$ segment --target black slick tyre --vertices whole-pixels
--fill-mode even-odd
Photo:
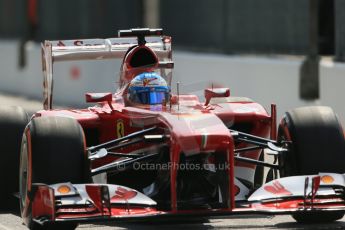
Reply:
[[[2,210],[15,209],[18,203],[13,194],[19,191],[18,185],[19,177],[19,161],[20,149],[22,134],[25,128],[29,121],[28,115],[23,108],[15,106],[0,106],[0,143],[1,149],[0,172],[0,178],[2,185],[0,191],[0,209]]]
[[[23,137],[21,149],[20,168],[20,205],[22,218],[27,226],[31,229],[74,229],[78,226],[75,224],[56,224],[49,225],[44,228],[32,220],[30,200],[29,195],[32,187],[32,183],[37,183],[52,184],[65,182],[78,183],[86,183],[90,181],[89,172],[89,165],[85,150],[85,142],[83,130],[77,121],[71,118],[59,117],[42,117],[38,118],[34,118],[29,124],[25,130]]]
[[[282,167],[280,173],[281,177],[300,175],[308,175],[317,174],[321,172],[338,173],[344,173],[345,151],[345,147],[343,130],[337,116],[331,108],[322,106],[312,106],[297,108],[286,112],[279,126],[278,133],[278,140],[284,140],[291,143],[288,146],[289,151],[279,158],[279,162]],[[304,212],[293,214],[292,217],[298,222],[308,223],[313,222],[330,222],[340,219],[344,216],[344,212],[335,211],[330,212],[311,213]]]

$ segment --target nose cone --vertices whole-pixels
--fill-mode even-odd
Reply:
[[[170,128],[171,135],[175,137],[174,139],[181,148],[184,153],[188,155],[196,154],[202,152],[216,151],[220,151],[227,150],[231,142],[231,138],[229,130],[217,116],[213,114],[173,114],[163,113],[161,115]]]

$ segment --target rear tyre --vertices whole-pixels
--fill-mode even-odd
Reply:
[[[74,229],[78,226],[75,224],[63,224],[58,223],[44,227],[38,225],[32,219],[30,201],[28,195],[31,191],[32,183],[37,183],[52,184],[65,182],[78,183],[85,183],[90,182],[89,169],[89,165],[85,150],[85,144],[83,130],[77,121],[71,118],[57,117],[43,117],[33,119],[29,124],[24,133],[21,147],[20,170],[20,193],[21,197],[20,204],[21,214],[24,221],[30,229]]]
[[[290,111],[286,112],[279,126],[278,133],[278,140],[283,140],[292,142],[288,147],[289,151],[279,158],[279,163],[282,167],[280,174],[282,177],[298,175],[304,175],[317,174],[320,172],[344,173],[345,152],[345,147],[343,130],[338,120],[336,115],[331,108],[320,106],[307,107],[297,108]],[[335,212],[305,213],[301,213],[293,214],[292,217],[298,222],[308,223],[313,222],[330,222],[340,219],[344,216],[344,212]]]
[[[28,115],[23,108],[14,106],[0,106],[0,144],[1,148],[0,173],[0,180],[2,185],[0,191],[0,209],[12,209],[17,207],[16,204],[18,204],[14,194],[19,191],[18,185],[19,177],[19,165],[20,145],[22,137],[22,134],[25,128],[29,121]]]

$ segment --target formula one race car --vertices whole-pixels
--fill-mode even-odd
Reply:
[[[24,223],[31,229],[57,227],[64,229],[74,229],[80,222],[103,221],[125,221],[202,216],[225,216],[239,214],[291,214],[298,222],[327,222],[342,218],[345,212],[345,191],[344,171],[345,154],[343,130],[334,112],[329,108],[320,106],[299,108],[286,112],[277,129],[276,106],[272,105],[270,114],[259,104],[247,98],[232,97],[228,88],[209,87],[204,90],[205,101],[194,95],[180,94],[178,86],[175,94],[171,92],[171,71],[173,67],[170,36],[163,36],[161,29],[133,29],[119,31],[118,38],[56,41],[45,41],[42,45],[42,58],[44,77],[44,110],[36,112],[29,121],[25,111],[17,107],[0,107],[0,142],[2,147],[0,167],[1,183],[0,198],[1,206],[10,205],[10,195],[19,191],[20,209]],[[116,93],[86,93],[86,101],[97,105],[84,109],[52,109],[53,63],[60,61],[119,58],[123,60],[120,72],[119,87]],[[272,155],[273,162],[264,162],[265,154]],[[264,166],[269,168],[268,174],[264,176]]]

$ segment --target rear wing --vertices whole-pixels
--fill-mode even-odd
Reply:
[[[41,44],[42,48],[42,57],[43,83],[44,88],[43,91],[43,105],[44,109],[52,109],[53,76],[53,66],[54,62],[66,61],[85,60],[121,59],[123,59],[129,48],[130,48],[142,42],[142,36],[148,36],[144,38],[146,43],[144,44],[154,51],[159,59],[159,63],[172,63],[171,37],[162,35],[160,36],[152,36],[152,31],[156,32],[158,30],[140,29],[137,30],[133,29],[126,33],[119,31],[119,36],[132,36],[130,37],[123,37],[103,39],[83,39],[69,40],[47,41]],[[143,35],[142,31],[147,32]]]

